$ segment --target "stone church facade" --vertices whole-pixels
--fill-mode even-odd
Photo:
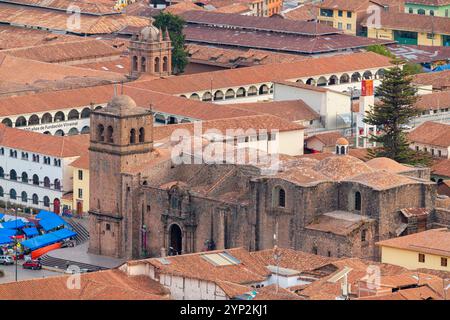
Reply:
[[[342,140],[336,154],[321,160],[305,157],[282,157],[279,170],[268,176],[261,166],[249,164],[174,164],[170,156],[171,148],[166,146],[155,147],[152,135],[152,111],[137,107],[129,97],[121,96],[114,98],[104,110],[93,112],[91,120],[90,173],[91,178],[90,243],[88,250],[92,253],[129,259],[151,256],[197,252],[212,249],[243,247],[249,250],[261,250],[271,248],[275,245],[333,257],[352,256],[371,259],[378,259],[377,241],[417,231],[418,218],[425,228],[431,228],[436,220],[434,205],[436,194],[435,184],[429,180],[429,170],[401,165],[389,159],[379,158],[364,162],[348,155],[348,148]]]

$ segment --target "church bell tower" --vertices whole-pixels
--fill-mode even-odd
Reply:
[[[125,231],[127,220],[126,213],[130,206],[124,200],[131,188],[124,183],[125,175],[131,176],[134,168],[148,161],[153,148],[153,118],[151,110],[138,107],[130,97],[122,95],[114,97],[104,109],[91,112],[90,155],[90,235],[89,252],[113,257],[128,258],[127,248],[131,245]]]

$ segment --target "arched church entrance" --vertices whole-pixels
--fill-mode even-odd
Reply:
[[[170,256],[171,255],[177,255],[182,253],[182,232],[180,227],[176,224],[172,224],[169,230],[169,235],[170,239],[169,244],[170,247],[168,251]]]

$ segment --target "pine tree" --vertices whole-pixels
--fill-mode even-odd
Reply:
[[[407,137],[403,127],[408,124],[412,118],[417,116],[421,113],[414,105],[417,99],[416,89],[411,83],[412,79],[407,70],[402,70],[401,65],[402,61],[396,59],[392,61],[395,66],[385,71],[385,75],[381,85],[376,89],[381,101],[373,106],[372,110],[366,112],[364,122],[370,125],[375,125],[381,133],[379,135],[370,137],[370,141],[375,142],[381,146],[369,151],[369,156],[376,157],[387,157],[402,163],[417,164],[426,164],[430,161],[428,157],[409,148]]]
[[[183,33],[183,29],[185,24],[184,20],[178,16],[173,15],[169,13],[160,12],[155,18],[154,25],[158,28],[162,29],[163,31],[167,29],[169,32],[173,48],[172,53],[172,65],[175,73],[182,73],[188,63],[188,55],[184,48],[185,38]]]

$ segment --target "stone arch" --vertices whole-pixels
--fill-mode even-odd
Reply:
[[[79,134],[79,132],[77,128],[76,127],[72,127],[69,131],[68,134],[70,136]]]
[[[368,70],[364,72],[363,75],[363,79],[367,79],[366,80],[374,78],[373,77],[373,75],[371,71],[369,70]]]
[[[189,99],[196,100],[200,100],[200,96],[196,93],[194,93],[190,95]]]
[[[156,73],[160,72],[160,59],[159,57],[155,57],[154,62],[154,72],[156,72]]]
[[[169,226],[168,232],[169,236],[169,249],[168,251],[170,255],[178,255],[182,253],[183,249],[182,247],[183,243],[182,231],[181,227],[178,224],[174,223]]]
[[[235,97],[235,91],[232,89],[228,89],[225,94],[225,100],[232,99],[236,98]]]
[[[242,87],[240,87],[236,92],[236,98],[245,97],[246,95],[246,89]]]
[[[384,69],[380,69],[376,72],[375,77],[377,79],[383,79],[384,77],[385,71]]]
[[[81,119],[87,118],[91,117],[90,116],[91,111],[90,108],[86,108],[88,107],[84,108],[83,108],[81,112]]]
[[[262,84],[264,85],[261,85],[259,89],[259,93],[260,95],[267,94],[268,94],[270,89],[269,88],[266,84]]]
[[[258,94],[258,90],[256,86],[250,86],[247,92],[247,96],[254,96]]]
[[[202,101],[211,101],[212,99],[212,97],[211,92],[208,91],[204,93],[202,97]]]
[[[298,79],[297,78],[296,83],[304,84],[304,81],[302,79]]]
[[[326,86],[328,82],[326,78],[327,77],[321,76],[317,81],[317,86]]]
[[[51,132],[50,131],[46,131],[42,134],[51,135]]]
[[[136,131],[133,127],[130,131],[129,141],[131,145],[132,144],[136,143]]]
[[[84,126],[81,131],[81,134],[86,134],[90,133],[90,127],[88,126]]]
[[[328,81],[328,85],[335,85],[339,84],[339,79],[336,75],[332,75],[332,77],[331,75]]]
[[[349,83],[350,81],[350,77],[347,73],[343,73],[345,74],[342,74],[339,81],[342,85],[344,83]]]
[[[357,82],[361,81],[361,74],[358,72],[356,72],[352,74],[351,78],[351,82]]]
[[[69,113],[68,116],[68,120],[78,120],[80,115],[78,111],[76,109],[72,109]]]
[[[54,135],[57,136],[64,136],[65,134],[63,130],[61,129],[60,129],[56,131]]]
[[[142,126],[139,130],[139,143],[141,143],[145,142],[145,130]]]
[[[40,121],[39,117],[35,114],[31,115],[28,121],[28,125],[37,125],[41,122]]]
[[[307,78],[306,84],[311,85],[316,85],[316,80],[313,78],[309,78],[308,80]]]
[[[58,111],[55,115],[54,118],[54,122],[66,121],[65,120],[65,115],[62,111]]]
[[[106,132],[106,142],[110,143],[114,143],[114,136],[113,138],[114,131],[112,126],[108,126]]]
[[[12,127],[12,122],[10,118],[5,118],[2,120],[2,124],[6,125],[4,126]]]
[[[46,113],[42,116],[41,121],[42,124],[51,123],[53,122],[53,118],[51,114],[50,113]]]
[[[100,123],[97,127],[97,131],[96,135],[97,137],[97,141],[101,142],[104,141],[104,126],[101,124]]]
[[[27,125],[27,122],[25,117],[23,116],[21,116],[17,118],[15,122],[15,127],[22,127]]]
[[[214,94],[214,100],[222,100],[224,99],[224,95],[222,91],[221,90],[217,90]]]

